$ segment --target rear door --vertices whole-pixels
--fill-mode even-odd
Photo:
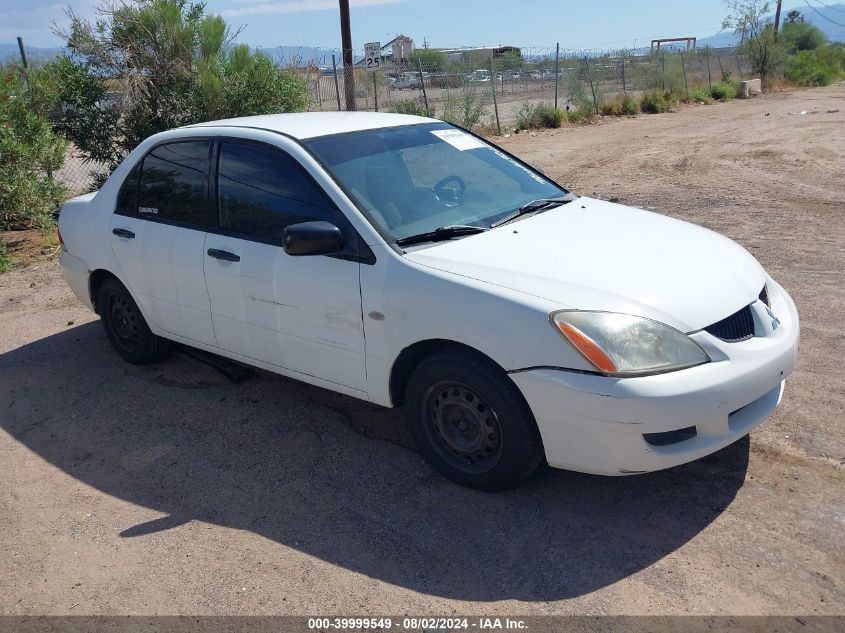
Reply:
[[[216,345],[203,269],[206,230],[212,225],[213,215],[208,203],[208,189],[211,144],[209,140],[192,138],[160,144],[147,153],[123,183],[112,219],[112,249],[121,268],[124,280],[148,321],[167,333],[209,345]]]
[[[221,349],[363,392],[366,388],[363,322],[362,318],[356,232],[307,170],[283,148],[262,142],[221,137],[215,155],[216,178],[213,184],[217,200],[219,230],[206,236],[204,267],[214,327]],[[349,251],[339,256],[289,257],[281,246],[285,226],[312,220],[326,220],[340,227]]]

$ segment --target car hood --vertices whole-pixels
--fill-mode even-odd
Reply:
[[[701,227],[644,210],[583,197],[563,206],[478,234],[406,253],[406,257],[417,264],[482,281],[552,301],[562,308],[621,312],[655,319],[686,332],[697,331],[730,315],[755,300],[765,284],[766,274],[758,262],[744,248],[725,237]]]

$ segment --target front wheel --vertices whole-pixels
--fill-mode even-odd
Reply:
[[[97,305],[107,337],[118,354],[125,360],[133,364],[143,365],[153,363],[163,359],[170,353],[171,347],[170,341],[157,336],[150,329],[129,291],[114,277],[103,280],[97,295]]]
[[[459,484],[487,491],[502,490],[516,485],[533,472],[542,459],[543,451],[540,435],[532,414],[520,392],[503,370],[481,355],[458,349],[447,349],[424,359],[412,374],[407,385],[405,403],[407,420],[418,449],[430,464],[443,475]]]

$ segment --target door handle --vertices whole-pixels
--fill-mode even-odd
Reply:
[[[129,230],[121,228],[114,228],[112,231],[113,234],[119,237],[128,238],[126,239],[131,239],[135,238],[135,233]]]
[[[207,250],[207,254],[211,257],[221,260],[233,262],[240,262],[240,257],[233,253],[226,251],[212,248]]]

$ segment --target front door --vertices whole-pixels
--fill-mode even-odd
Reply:
[[[354,244],[354,233],[328,196],[297,161],[280,148],[263,143],[222,138],[218,146],[216,189],[220,232],[206,235],[204,267],[213,323],[221,349],[363,392],[367,391],[359,277],[359,262],[330,256],[293,257],[286,254],[281,246],[285,226],[311,220],[327,220],[341,227],[345,238]]]

